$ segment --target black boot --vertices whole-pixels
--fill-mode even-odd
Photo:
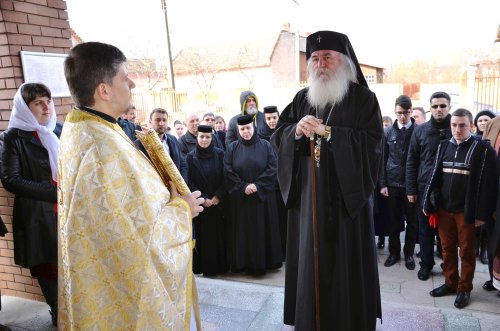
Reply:
[[[57,280],[38,278],[38,281],[41,289],[46,301],[50,308],[49,312],[51,316],[52,324],[57,327]]]
[[[479,258],[482,264],[488,264],[488,255],[487,251],[488,243],[487,236],[485,232],[485,231],[481,233],[480,240],[480,251]]]

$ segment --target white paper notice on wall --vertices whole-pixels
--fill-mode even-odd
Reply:
[[[53,97],[70,97],[70,93],[64,74],[64,62],[68,54],[47,53],[37,52],[20,51],[23,72],[24,78],[24,82],[39,83],[43,83],[50,89]]]

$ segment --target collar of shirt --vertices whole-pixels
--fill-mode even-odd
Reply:
[[[167,153],[170,154],[169,145],[168,147],[167,135],[165,133],[160,136],[160,139]]]
[[[403,127],[407,129],[411,127],[412,123],[411,119],[409,122],[404,125],[402,125],[398,120],[397,122],[398,128],[401,130]]]

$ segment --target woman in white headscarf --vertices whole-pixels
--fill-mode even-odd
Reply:
[[[51,97],[51,92],[45,85],[37,83],[24,83],[18,90],[14,97],[14,103],[7,130],[0,135],[0,147],[1,155],[0,178],[5,189],[15,195],[12,221],[14,242],[14,260],[17,265],[30,269],[32,276],[37,278],[47,303],[50,307],[50,312],[53,324],[57,324],[57,166],[57,162],[61,125],[56,123],[56,114]]]

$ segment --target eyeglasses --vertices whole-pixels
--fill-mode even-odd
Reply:
[[[394,113],[398,116],[404,116],[402,115],[407,116],[410,114],[410,111],[406,111],[402,112],[396,112]]]
[[[449,106],[446,104],[441,104],[439,105],[432,105],[431,108],[436,109],[439,107],[440,108],[446,108]]]

